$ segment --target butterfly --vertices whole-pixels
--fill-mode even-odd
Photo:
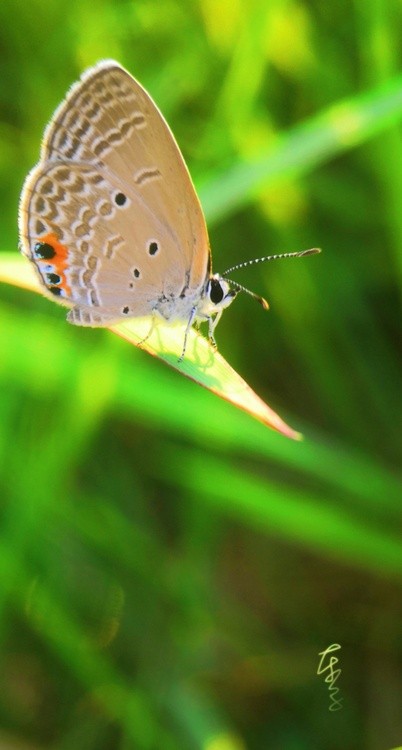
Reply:
[[[39,161],[25,180],[19,206],[19,228],[22,253],[33,263],[45,294],[70,308],[66,320],[78,326],[109,326],[131,317],[151,316],[152,321],[182,322],[185,328],[182,358],[185,354],[187,335],[193,323],[207,322],[210,342],[215,346],[214,331],[223,311],[240,291],[246,291],[268,309],[267,301],[226,276],[229,272],[250,264],[285,257],[298,257],[319,252],[317,248],[299,252],[264,257],[233,266],[222,274],[212,273],[211,254],[204,215],[184,160],[170,128],[148,93],[117,61],[105,60],[88,69],[70,89],[45,130]]]

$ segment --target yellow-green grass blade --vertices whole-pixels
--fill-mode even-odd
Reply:
[[[193,328],[189,331],[184,359],[179,362],[184,340],[184,326],[158,324],[153,326],[151,318],[134,318],[109,328],[114,333],[158,358],[187,377],[243,410],[273,429],[292,439],[300,439],[301,435],[292,429],[261,399],[219,353],[215,351],[207,340]],[[41,289],[29,263],[14,254],[3,253],[0,260],[0,280],[33,291],[40,293]]]

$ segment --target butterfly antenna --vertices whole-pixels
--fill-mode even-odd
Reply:
[[[223,276],[219,277],[223,279],[229,283],[231,287],[232,287],[237,291],[242,291],[246,293],[258,301],[266,311],[269,309],[269,303],[263,298],[237,282],[233,281],[232,279],[228,279]]]
[[[243,262],[227,269],[221,274],[224,277],[233,271],[252,265],[263,262],[275,260],[282,258],[302,257],[317,254],[321,252],[321,248],[311,248],[303,251],[272,255],[259,258]],[[258,296],[246,289],[238,285],[239,289],[245,291],[255,297],[265,306],[261,300],[264,298],[259,298]],[[230,282],[235,286],[234,282]],[[267,304],[265,301],[264,299],[264,303]]]

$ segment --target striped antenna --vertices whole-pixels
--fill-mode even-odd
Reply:
[[[264,298],[245,287],[237,282],[219,275],[219,277],[223,279],[229,283],[231,288],[232,287],[237,291],[242,291],[246,293],[258,301],[266,311],[269,309],[269,304]]]
[[[321,248],[311,248],[304,251],[280,254],[259,258],[243,262],[227,269],[220,275],[224,278],[233,271],[255,264],[263,262],[275,260],[283,258],[294,258],[317,254],[321,252]],[[265,306],[261,300],[264,298],[260,298],[239,285],[237,285],[240,289],[254,296]],[[235,286],[234,282],[231,282]]]

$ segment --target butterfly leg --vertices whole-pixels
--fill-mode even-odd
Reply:
[[[185,354],[186,351],[188,334],[192,325],[194,322],[197,309],[196,307],[193,307],[190,314],[186,327],[184,337],[183,347],[182,352],[178,360],[179,363],[183,361]]]
[[[221,317],[223,310],[220,310],[213,318],[212,316],[208,318],[208,335],[209,341],[215,350],[217,349],[217,346],[214,334],[215,329]]]
[[[135,345],[140,346],[148,340],[152,334],[155,328],[156,324],[156,317],[154,313],[152,316],[151,324],[148,334]]]

